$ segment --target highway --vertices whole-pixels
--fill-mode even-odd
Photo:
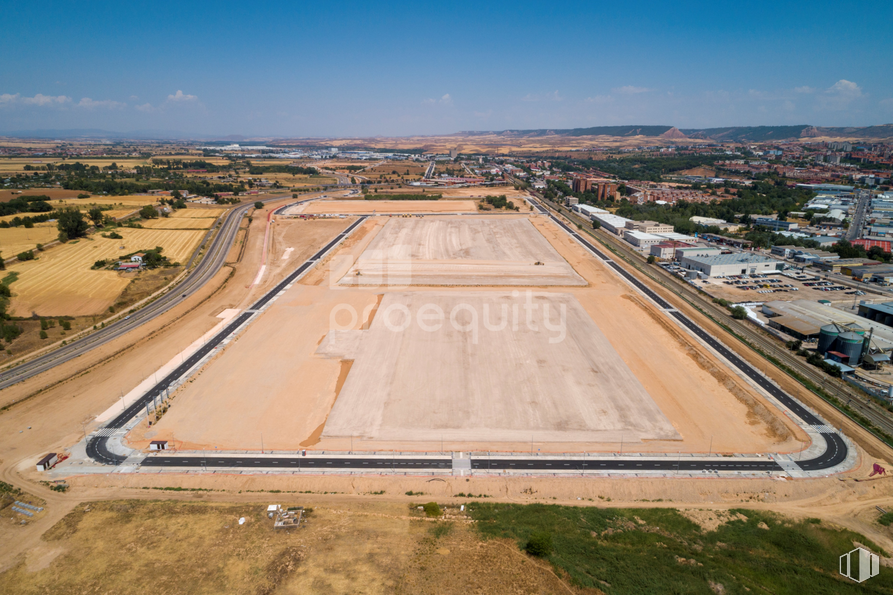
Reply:
[[[108,447],[109,436],[116,430],[122,428],[158,397],[163,395],[165,391],[205,357],[220,346],[220,344],[250,319],[271,300],[298,278],[367,218],[362,216],[306,261],[239,315],[194,353],[115,418],[90,437],[87,443],[87,455],[98,462],[116,465],[121,463],[127,458],[111,452]]]
[[[870,202],[871,192],[866,190],[856,190],[857,196],[857,203],[854,211],[854,215],[846,232],[844,238],[850,241],[861,237],[864,223],[864,218]]]
[[[78,357],[127,333],[163,314],[197,291],[218,272],[225,262],[238,231],[242,219],[246,212],[254,206],[252,202],[240,205],[228,211],[216,226],[217,232],[200,263],[187,274],[183,280],[166,293],[131,314],[68,344],[0,373],[0,390],[37,375]],[[288,195],[278,195],[259,200],[265,202],[283,199]],[[194,260],[201,246],[190,261]]]
[[[471,470],[558,472],[581,471],[661,471],[670,473],[719,472],[759,473],[784,471],[783,467],[770,458],[756,460],[739,457],[715,457],[710,460],[678,456],[651,457],[644,455],[633,458],[600,454],[592,457],[567,459],[544,457],[472,457],[469,462]],[[825,442],[825,449],[819,456],[792,464],[805,471],[819,471],[832,468],[846,460],[849,447],[839,434],[716,339],[701,327],[675,308],[622,266],[587,240],[538,202],[533,202],[539,212],[549,217],[594,255],[608,265],[651,299],[666,313],[690,330],[744,374],[787,408],[791,415],[799,418],[818,432]],[[420,471],[452,468],[451,461],[446,459],[396,459],[387,455],[358,459],[338,457],[304,457],[298,456],[260,457],[247,455],[217,455],[204,457],[159,455],[147,457],[141,464],[147,467],[193,468],[198,467],[298,470],[311,469],[369,470]]]

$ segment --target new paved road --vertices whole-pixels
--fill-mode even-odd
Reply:
[[[360,217],[329,243],[259,299],[247,310],[243,312],[193,354],[120,414],[89,439],[87,445],[87,455],[98,462],[117,465],[123,462],[126,458],[111,451],[108,447],[109,434],[114,430],[122,428],[165,391],[205,357],[220,346],[220,344],[251,318],[259,310],[311,267],[329,250],[336,245],[364,221],[366,217]]]

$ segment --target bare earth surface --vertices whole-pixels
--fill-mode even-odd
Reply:
[[[549,441],[525,438],[493,440],[441,439],[440,431],[401,440],[395,431],[386,439],[350,438],[351,428],[341,429],[349,435],[337,438],[326,427],[330,412],[361,363],[346,352],[340,358],[317,355],[317,350],[332,329],[359,330],[378,319],[377,309],[387,293],[378,288],[345,288],[337,283],[389,223],[389,218],[370,218],[336,252],[318,266],[283,296],[176,396],[174,406],[152,430],[142,426],[129,437],[134,447],[146,447],[150,439],[165,439],[182,449],[214,448],[260,450],[262,439],[266,449],[375,450],[490,450],[529,451],[533,446],[545,452],[618,451],[621,441],[629,443],[643,427],[621,430],[594,440],[562,439],[553,433]],[[795,425],[705,349],[547,219],[533,215],[529,221],[589,285],[563,288],[561,293],[573,296],[662,414],[669,420],[678,436],[635,443],[637,451],[680,452],[788,452],[800,450],[806,438]],[[437,399],[429,402],[426,388],[414,392],[407,386],[405,394],[412,393],[414,407],[435,419],[442,415]],[[453,408],[454,420],[465,419],[465,425],[452,427],[458,438],[465,431],[489,426],[458,406]],[[427,362],[432,380],[457,378],[451,366],[438,360],[446,354],[436,354]],[[496,409],[508,410],[505,393],[475,396]],[[626,410],[624,391],[617,391],[609,397],[616,410]],[[465,296],[492,288],[438,288],[439,293],[461,292]],[[495,365],[499,356],[523,358],[502,347],[486,365]],[[400,291],[425,295],[431,290],[413,286]],[[529,354],[529,366],[540,366],[537,355]],[[407,420],[422,414],[406,412]],[[541,391],[538,398],[551,399]],[[551,291],[542,286],[537,293]]]
[[[354,436],[369,439],[423,441],[439,433],[444,439],[481,442],[563,441],[618,442],[624,433],[628,440],[677,439],[678,434],[573,295],[552,293],[418,292],[386,294],[369,330],[354,332],[363,335],[356,353],[346,355],[324,344],[320,350],[354,362],[326,425],[323,437]]]
[[[427,218],[421,219],[398,218],[390,220],[339,283],[343,285],[525,285],[536,286],[559,285],[586,285],[584,281],[533,226],[527,218]]]
[[[475,202],[468,200],[368,200],[331,200],[329,201],[318,201],[305,205],[298,205],[287,210],[285,214],[364,214],[413,213],[449,213],[476,212]]]

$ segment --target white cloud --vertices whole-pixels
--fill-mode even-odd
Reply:
[[[450,94],[444,94],[440,99],[436,99],[430,98],[425,99],[420,103],[423,105],[433,106],[438,104],[448,106],[453,106],[453,100]]]
[[[146,103],[144,104],[135,106],[135,108],[139,111],[145,112],[147,113],[155,111],[155,109],[150,103]]]
[[[599,105],[603,105],[611,103],[614,101],[614,97],[609,95],[595,95],[597,96],[588,97],[584,100],[586,103],[590,103]]]
[[[492,116],[493,112],[492,110],[488,110],[485,112],[479,112],[477,111],[473,112],[474,116],[478,118],[488,119]]]
[[[880,101],[878,104],[887,108],[893,108],[893,98],[887,98]],[[2,96],[0,96],[0,102],[2,102]]]
[[[65,95],[55,96],[48,96],[39,93],[32,97],[23,97],[19,94],[10,94],[0,94],[0,106],[10,106],[16,104],[31,106],[56,106],[65,104],[71,102],[71,98]]]
[[[97,100],[95,101],[84,96],[77,105],[80,107],[88,109],[95,109],[99,108],[104,109],[121,109],[127,106],[125,103],[119,102],[112,100]]]
[[[797,93],[808,94],[814,93],[816,90],[815,88],[807,86],[799,86],[801,87],[797,87],[793,90]]]
[[[135,101],[139,99],[139,97],[135,95],[131,95],[130,98],[131,101]]]
[[[177,90],[175,94],[167,96],[167,101],[180,103],[185,102],[194,102],[198,100],[198,96],[188,94],[184,94],[181,90]]]
[[[621,87],[612,89],[613,93],[624,94],[637,94],[649,92],[653,90],[653,89],[629,85]]]
[[[824,91],[819,98],[818,105],[819,109],[840,110],[844,110],[854,101],[864,96],[860,87],[854,82],[842,79]]]
[[[55,105],[59,105],[71,102],[71,98],[63,95],[57,96],[47,96],[39,93],[32,97],[25,97],[21,98],[21,102],[26,105],[35,105],[40,106]]]
[[[561,101],[564,99],[560,95],[558,90],[541,95],[537,94],[528,94],[521,98],[521,100],[527,102],[550,101]]]

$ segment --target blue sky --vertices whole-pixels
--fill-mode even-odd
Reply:
[[[433,134],[472,130],[575,127],[622,124],[661,124],[688,127],[797,124],[856,126],[893,122],[893,2],[627,2],[502,3],[246,2],[24,2],[2,0],[2,57],[0,61],[0,131],[87,128],[115,131],[176,131],[201,135],[350,136]]]

